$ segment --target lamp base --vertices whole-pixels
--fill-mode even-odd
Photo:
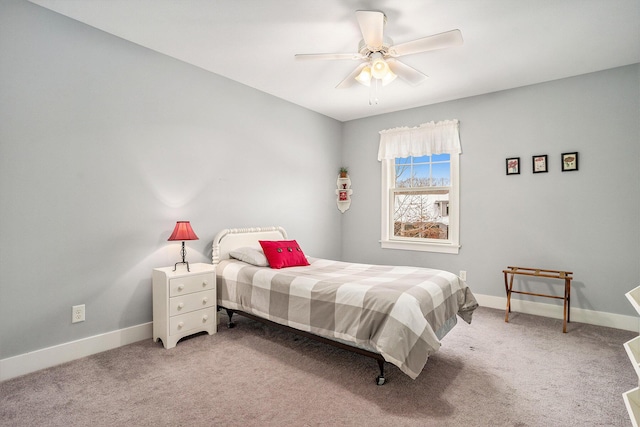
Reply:
[[[190,272],[189,265],[189,263],[185,261],[181,261],[183,262],[178,262],[175,264],[173,272],[174,271],[178,270],[177,269],[177,265],[180,264],[186,264],[187,268],[187,271]]]
[[[181,250],[182,261],[175,264],[173,272],[177,270],[177,265],[180,264],[186,264],[187,268],[187,271],[190,272],[189,265],[189,263],[185,261],[186,253],[185,243],[183,240]]]

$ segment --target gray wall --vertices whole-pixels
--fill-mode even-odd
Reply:
[[[475,293],[504,297],[502,270],[508,265],[574,270],[572,306],[613,313],[633,315],[633,310],[623,294],[640,283],[640,65],[636,65],[591,74],[348,122],[343,128],[343,163],[349,166],[354,193],[351,208],[343,218],[343,259],[353,261],[430,266],[456,272],[466,269],[469,283]],[[463,153],[461,157],[461,248],[459,256],[380,249],[380,164],[377,160],[379,130],[400,126],[414,126],[424,122],[459,118]],[[579,151],[579,172],[560,172],[560,154],[568,151]],[[549,173],[531,174],[531,156],[549,154]],[[505,158],[521,157],[522,171],[518,176],[505,176]]]
[[[22,0],[0,1],[0,359],[65,342],[151,321],[151,269],[179,261],[179,243],[167,242],[176,220],[190,220],[200,240],[187,243],[189,262],[210,262],[210,245],[215,234],[223,228],[282,224],[310,255],[339,258],[341,216],[335,205],[335,179],[340,162],[341,123],[107,34]],[[71,306],[86,303],[86,323],[71,324]]]

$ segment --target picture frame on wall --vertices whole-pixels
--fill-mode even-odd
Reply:
[[[548,155],[536,155],[532,157],[532,169],[533,173],[544,173],[548,172]]]
[[[562,165],[562,172],[569,171],[578,171],[578,152],[568,152],[566,153],[562,153],[561,157]]]
[[[513,175],[520,174],[520,158],[518,157],[514,157],[510,158],[506,158],[506,175]]]

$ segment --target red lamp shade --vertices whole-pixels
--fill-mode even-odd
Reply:
[[[193,230],[191,226],[189,221],[178,221],[171,235],[167,241],[176,241],[195,240],[199,239]]]

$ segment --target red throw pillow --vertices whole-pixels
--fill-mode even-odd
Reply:
[[[307,266],[309,263],[303,252],[298,244],[295,240],[285,240],[281,241],[259,241],[260,244],[271,268],[278,269],[285,267],[300,266]]]

